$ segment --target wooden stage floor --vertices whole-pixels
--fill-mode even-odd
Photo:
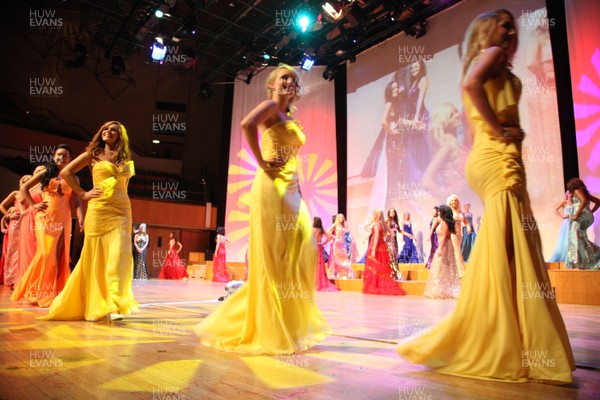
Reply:
[[[575,370],[573,383],[567,386],[552,386],[535,383],[511,384],[446,376],[406,362],[395,353],[394,346],[398,340],[434,324],[455,305],[453,300],[429,300],[419,296],[400,297],[368,295],[356,292],[316,293],[317,301],[335,333],[317,346],[302,354],[283,356],[243,356],[221,352],[199,345],[191,329],[220,304],[215,299],[224,294],[223,285],[199,280],[177,281],[134,281],[134,293],[141,306],[140,312],[114,323],[70,322],[47,322],[34,319],[47,311],[10,301],[8,287],[0,291],[0,327],[1,341],[0,399],[137,399],[148,400],[245,399],[401,400],[474,399],[600,399],[600,327],[600,307],[560,304],[578,365],[592,367]]]

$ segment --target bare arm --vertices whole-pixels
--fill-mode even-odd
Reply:
[[[376,223],[374,227],[374,231],[372,243],[371,256],[373,259],[375,256],[375,252],[377,244],[379,239],[381,228],[380,224],[378,223]]]
[[[592,195],[589,195],[589,200],[595,204],[591,210],[592,214],[593,213],[598,210],[599,207],[600,209],[600,199],[599,199]]]
[[[420,80],[418,85],[419,91],[416,110],[415,120],[419,120],[418,119],[424,107],[424,99],[426,94],[428,90],[428,81],[426,77],[422,77]]]
[[[8,210],[7,207],[10,208],[10,203],[11,205],[14,201],[16,197],[17,193],[17,191],[12,191],[2,202],[0,205],[0,210],[4,215],[8,214]]]
[[[221,246],[221,235],[218,235],[216,240],[215,253],[216,254],[218,253],[219,249]]]
[[[450,236],[450,232],[448,227],[446,223],[444,222],[440,222],[440,233],[438,237],[438,241],[439,245],[438,250],[438,256],[441,256],[444,249]]]
[[[98,197],[102,194],[102,190],[95,188],[87,192],[79,185],[79,181],[75,174],[86,166],[91,166],[92,156],[87,153],[83,153],[71,162],[61,171],[60,175],[67,183],[71,187],[77,198],[85,200]]]
[[[562,201],[562,202],[558,204],[554,210],[555,214],[561,218],[561,219],[565,219],[569,217],[563,212],[563,211],[566,201]]]
[[[399,132],[394,132],[389,122],[389,119],[392,113],[392,106],[390,102],[386,102],[385,107],[384,114],[382,122],[382,125],[386,133],[389,135],[397,134]]]
[[[573,221],[578,221],[579,216],[588,205],[589,201],[583,192],[579,189],[577,189],[573,194],[573,196],[577,197],[580,201],[580,203],[579,207],[576,211],[572,218]]]
[[[435,178],[445,163],[447,163],[449,159],[452,152],[452,144],[445,140],[439,150],[435,153],[432,160],[431,160],[424,173],[422,179],[423,188],[431,193],[437,194],[439,192],[443,191],[435,181]]]
[[[512,141],[518,141],[523,139],[524,135],[519,127],[505,127],[509,133],[508,137],[503,135],[503,131],[504,127],[502,126],[491,108],[484,89],[485,82],[501,73],[507,62],[507,57],[503,49],[494,45],[483,52],[478,61],[472,68],[468,74],[464,77],[462,85],[463,90],[467,92],[477,110],[485,121],[490,127],[494,133],[497,139]]]
[[[20,188],[21,195],[22,195],[24,200],[28,203],[30,207],[34,208],[43,212],[47,209],[48,205],[49,204],[45,201],[36,204],[31,196],[30,191],[33,188],[41,182],[46,172],[46,167],[40,171],[24,184]]]
[[[181,253],[179,252],[181,251],[183,246],[182,245],[180,242],[177,242],[178,250],[177,248],[177,253]]]
[[[276,101],[268,100],[262,102],[243,119],[241,123],[242,130],[252,152],[260,168],[265,169],[269,169],[273,168],[273,165],[267,167],[268,163],[273,164],[274,160],[263,160],[261,150],[258,141],[258,127],[271,119],[275,118],[279,112]]]

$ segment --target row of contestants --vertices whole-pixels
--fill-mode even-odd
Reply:
[[[131,288],[133,269],[131,240],[131,207],[127,191],[128,180],[136,173],[130,157],[129,142],[125,127],[117,121],[111,121],[104,124],[94,136],[83,154],[71,161],[72,150],[66,145],[57,146],[51,162],[41,168],[28,180],[22,183],[19,192],[29,207],[35,220],[36,247],[34,256],[18,282],[14,282],[14,291],[10,300],[17,301],[24,298],[33,305],[50,308],[50,312],[44,319],[95,321],[111,315],[116,318],[138,309]],[[78,262],[71,273],[69,267],[69,250],[71,231],[71,205],[76,206],[79,227],[85,234],[83,248]],[[86,167],[91,168],[94,185],[93,189],[86,191],[81,187],[75,173]],[[84,222],[81,200],[89,202]],[[37,189],[41,192],[37,200],[33,194]],[[21,232],[30,233],[31,229],[24,228]]]

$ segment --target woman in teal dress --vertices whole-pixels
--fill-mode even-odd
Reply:
[[[573,212],[572,193],[567,190],[565,194],[565,199],[555,208],[555,212],[562,220],[562,221],[555,249],[551,256],[547,261],[550,262],[565,262],[567,255],[567,241],[570,223]]]
[[[594,219],[593,214],[600,206],[600,200],[588,192],[587,188],[582,180],[578,178],[572,178],[567,185],[568,190],[573,194],[573,207],[574,213],[572,217],[569,229],[567,251],[567,256],[565,264],[566,268],[579,269],[596,270],[600,270],[600,247],[595,244],[588,239],[586,231],[593,223]],[[590,211],[589,203],[594,203],[593,207]]]

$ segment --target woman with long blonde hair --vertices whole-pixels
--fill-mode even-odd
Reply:
[[[317,257],[312,228],[312,219],[300,193],[298,179],[297,154],[307,138],[292,115],[293,105],[300,91],[299,76],[292,67],[283,64],[273,69],[267,79],[267,99],[254,108],[242,121],[241,127],[258,165],[250,196],[249,276],[248,281],[207,318],[194,329],[202,344],[219,350],[248,354],[289,354],[308,349],[326,338],[332,332],[314,300],[315,280]],[[259,146],[259,128],[261,141]]]
[[[466,176],[470,186],[484,203],[484,212],[477,240],[470,255],[468,272],[463,279],[461,293],[453,312],[433,328],[400,343],[397,351],[411,362],[425,365],[443,373],[480,379],[519,382],[534,381],[561,384],[570,383],[575,365],[566,329],[556,302],[543,257],[539,232],[535,223],[531,229],[524,229],[523,219],[531,220],[533,216],[527,191],[525,173],[521,152],[524,135],[519,122],[518,105],[522,83],[511,71],[511,62],[517,49],[517,34],[514,16],[509,11],[501,9],[479,15],[470,26],[467,37],[462,82],[464,107],[474,134],[474,144],[466,165]]]

